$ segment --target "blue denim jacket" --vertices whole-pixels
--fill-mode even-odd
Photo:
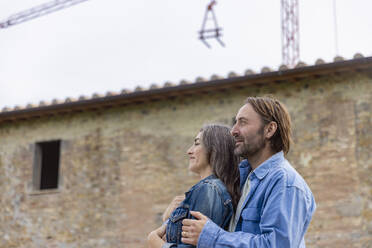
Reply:
[[[213,175],[212,175],[200,181],[187,192],[185,194],[185,200],[180,205],[180,206],[173,211],[167,223],[166,232],[167,243],[162,247],[196,247],[194,246],[181,243],[182,220],[186,218],[195,218],[190,214],[190,210],[194,211],[198,211],[204,214],[220,227],[225,228],[227,227],[233,212],[233,205],[232,207],[231,197],[222,181],[217,178]]]
[[[283,152],[278,152],[255,169],[250,175],[250,191],[244,203],[240,218],[236,227],[235,232],[231,233],[224,231],[212,222],[208,220],[201,233],[199,238],[197,247],[201,248],[244,247],[256,248],[260,247],[283,248],[305,248],[304,236],[316,207],[315,201],[312,193],[304,180],[289,163],[284,157]],[[244,185],[251,170],[249,163],[246,159],[240,165],[241,185]]]

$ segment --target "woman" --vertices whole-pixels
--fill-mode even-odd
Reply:
[[[240,197],[239,182],[238,157],[234,155],[235,142],[230,133],[230,127],[219,125],[205,125],[197,135],[192,146],[188,149],[187,153],[189,156],[189,170],[199,175],[201,180],[188,191],[185,194],[185,198],[178,207],[173,210],[165,224],[160,227],[149,234],[148,239],[148,245],[152,248],[161,248],[165,243],[164,238],[167,243],[172,243],[172,246],[166,247],[195,247],[181,243],[182,220],[186,218],[194,218],[190,215],[190,211],[198,211],[209,217],[216,224],[226,229],[227,228],[231,217],[236,208]]]

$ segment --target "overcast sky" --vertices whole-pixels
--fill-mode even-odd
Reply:
[[[211,39],[212,49],[208,49],[197,37],[197,33],[200,29],[206,6],[210,0],[140,0],[127,1],[111,0],[89,0],[79,4],[24,23],[0,30],[0,109],[5,106],[25,105],[29,103],[37,103],[41,100],[50,101],[55,98],[62,99],[69,97],[77,98],[81,95],[89,96],[96,92],[101,93],[126,89],[133,89],[138,85],[145,88],[154,83],[162,85],[167,81],[177,83],[183,79],[193,82],[198,75],[209,79],[212,74],[225,76],[231,71],[243,74],[246,69],[260,70],[265,66],[277,69],[281,63],[281,41],[280,0],[217,0],[215,11],[219,24],[223,29],[223,40],[226,44],[225,49]],[[300,8],[300,59],[308,64],[313,64],[318,57],[330,62],[336,55],[334,32],[333,0],[299,0]],[[372,56],[372,0],[336,0],[339,54],[349,60],[357,51],[366,56]],[[0,21],[18,12],[49,1],[45,0],[0,0]]]

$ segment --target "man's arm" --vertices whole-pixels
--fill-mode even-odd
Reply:
[[[245,232],[238,232],[230,233],[215,225],[212,221],[208,220],[201,213],[193,214],[198,220],[184,220],[183,225],[183,229],[187,234],[182,241],[188,243],[196,245],[200,248],[215,247],[215,248],[230,247],[248,247],[252,248],[265,247],[283,247],[290,248],[294,247],[298,248],[306,231],[307,227],[309,223],[309,219],[315,209],[313,202],[308,203],[313,199],[306,199],[304,193],[299,189],[295,187],[284,187],[276,191],[273,189],[264,207],[260,222],[260,226],[261,234],[253,234]],[[310,205],[309,209],[306,207]]]
[[[195,245],[196,247],[199,237],[200,233],[201,233],[203,228],[209,219],[204,215],[199,212],[195,211],[190,211],[191,215],[195,217],[196,218],[195,220],[189,219],[187,219],[183,220],[182,225],[183,223],[182,230],[182,242],[188,244]],[[211,221],[209,222],[211,222],[216,226],[219,228],[216,224]]]

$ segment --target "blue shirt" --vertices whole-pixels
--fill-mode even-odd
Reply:
[[[240,218],[236,227],[235,232],[227,232],[216,225],[209,219],[201,232],[198,242],[198,248],[246,247],[249,248],[268,247],[277,248],[305,248],[304,236],[316,207],[315,201],[312,193],[304,180],[284,157],[283,151],[275,154],[256,168],[250,175],[250,191],[244,203]],[[240,165],[241,187],[243,186],[251,169],[248,161],[244,160]]]
[[[185,200],[171,214],[166,227],[166,233],[167,243],[163,244],[163,248],[168,247],[196,247],[194,246],[181,243],[182,220],[186,218],[193,218],[190,213],[190,210],[194,211],[198,211],[202,213],[212,220],[217,226],[224,228],[228,225],[233,212],[231,197],[222,181],[212,174],[210,176],[200,181],[187,192],[185,194]]]

